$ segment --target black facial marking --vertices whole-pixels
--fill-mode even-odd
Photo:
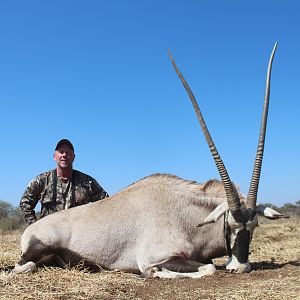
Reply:
[[[248,260],[249,251],[250,239],[251,235],[249,230],[245,229],[243,229],[239,231],[235,240],[234,247],[233,245],[232,252],[233,254],[237,259],[239,263],[246,263]]]
[[[232,256],[232,252],[230,242],[231,232],[230,227],[227,228],[226,237],[226,244],[227,254],[230,258]]]
[[[237,210],[231,210],[231,213],[233,217],[236,222],[245,223],[249,222],[247,221],[252,221],[257,213],[256,209],[246,208],[244,206]]]

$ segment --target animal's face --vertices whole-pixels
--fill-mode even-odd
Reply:
[[[251,243],[253,232],[256,226],[258,225],[257,215],[256,211],[250,214],[245,211],[247,210],[241,210],[241,218],[237,218],[229,211],[227,215],[226,234],[227,249],[229,257],[225,267],[233,272],[239,273],[248,272],[252,269],[248,260],[250,243]]]

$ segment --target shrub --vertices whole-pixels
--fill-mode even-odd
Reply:
[[[21,229],[24,225],[23,217],[18,208],[13,207],[10,203],[0,200],[0,232],[5,232],[12,231],[17,229]]]

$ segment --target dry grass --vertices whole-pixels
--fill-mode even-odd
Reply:
[[[149,279],[145,280],[134,274],[104,271],[99,273],[95,273],[79,270],[75,268],[67,270],[51,268],[47,269],[39,269],[35,274],[21,274],[15,277],[11,277],[4,272],[5,267],[13,265],[19,258],[19,245],[20,233],[2,235],[0,239],[0,287],[0,299],[8,300],[13,299],[42,299],[46,300],[55,299],[159,299],[238,299],[300,299],[300,237],[299,220],[290,220],[267,222],[256,229],[251,248],[251,254],[250,259],[254,270],[247,274],[231,274],[226,272],[222,265],[226,258],[216,259],[215,263],[218,267],[218,272],[213,276],[193,280],[189,279],[173,280]]]

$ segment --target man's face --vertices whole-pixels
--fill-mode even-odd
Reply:
[[[59,167],[62,169],[64,169],[72,167],[74,159],[75,159],[75,155],[72,149],[69,145],[65,144],[62,144],[54,153],[54,159],[56,162],[58,167]]]

